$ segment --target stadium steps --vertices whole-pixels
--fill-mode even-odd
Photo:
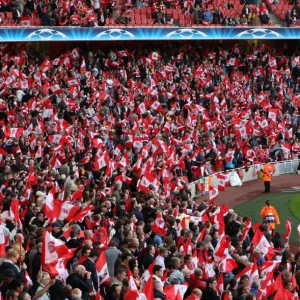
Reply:
[[[271,12],[269,12],[269,16],[271,21],[273,25],[277,27],[278,25],[278,27],[282,27],[283,24],[281,24],[285,22],[281,22],[279,18],[277,17],[276,17],[275,13]]]

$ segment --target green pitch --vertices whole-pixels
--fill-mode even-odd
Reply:
[[[280,193],[265,194],[255,199],[250,201],[236,207],[234,209],[237,213],[243,216],[249,216],[252,220],[252,224],[258,223],[262,221],[262,217],[260,216],[260,212],[262,208],[265,204],[266,200],[271,200],[271,205],[275,207],[279,216],[280,220],[280,225],[276,226],[275,232],[276,230],[281,234],[285,234],[285,226],[286,220],[290,220],[292,223],[292,230],[290,238],[290,241],[298,246],[299,240],[297,228],[300,223],[300,192],[292,192],[286,193],[282,192]]]

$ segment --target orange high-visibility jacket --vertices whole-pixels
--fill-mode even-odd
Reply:
[[[271,181],[271,175],[273,170],[272,166],[268,163],[267,162],[264,166],[263,171],[264,172],[263,181]]]
[[[267,222],[270,224],[270,228],[273,229],[275,229],[275,224],[279,225],[280,223],[280,222],[276,209],[272,206],[267,206],[267,205],[263,207],[261,211],[261,216],[265,219],[263,220]]]

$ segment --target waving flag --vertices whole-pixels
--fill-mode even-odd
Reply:
[[[100,284],[101,284],[107,280],[108,278],[109,280],[109,274],[108,270],[107,263],[104,251],[102,251],[95,265],[97,272],[97,273],[100,278]]]
[[[291,222],[290,220],[286,220],[286,226],[285,224],[286,230],[286,231],[284,235],[283,234],[284,239],[285,237],[288,241],[291,233]]]
[[[261,231],[259,230],[260,229],[256,230],[255,234],[252,240],[252,244],[253,244],[255,248],[259,249],[268,260],[271,260],[274,256],[275,254],[270,244]]]
[[[218,193],[218,189],[212,186],[210,186],[209,189],[209,204],[213,204],[217,197],[219,192]]]

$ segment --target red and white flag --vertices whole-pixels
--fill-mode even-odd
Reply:
[[[153,60],[161,60],[162,59],[161,55],[160,55],[156,52],[152,52],[149,54],[149,58]]]
[[[271,121],[269,122],[273,124],[271,125],[276,125],[277,117],[277,109],[271,108],[268,111],[268,119]]]
[[[245,267],[242,271],[235,276],[236,279],[239,283],[240,278],[244,275],[248,275],[250,277],[252,270],[252,263],[251,263]]]
[[[224,289],[224,284],[223,273],[221,272],[218,277],[217,282],[217,284],[216,289],[219,296],[220,297],[222,296]]]
[[[225,191],[226,182],[227,176],[222,174],[217,174],[218,182],[218,190],[221,191]]]
[[[4,231],[4,224],[3,226],[2,221],[0,221],[0,257],[5,257],[6,253],[5,249],[6,245],[6,243]]]
[[[68,258],[72,255],[72,251],[70,251],[63,241],[59,239],[54,238],[50,233],[46,231],[43,235],[42,246],[42,259],[41,261],[43,266],[49,264],[56,264],[58,261],[58,259],[64,257],[64,258]]]
[[[128,280],[128,289],[134,291],[138,292],[138,290],[137,285],[131,272],[129,268],[128,268],[127,272]]]
[[[286,226],[285,224],[286,230],[286,231],[284,235],[283,234],[284,239],[285,237],[288,241],[291,233],[291,222],[290,220],[286,220]]]
[[[226,63],[227,65],[232,66],[238,66],[239,62],[240,61],[236,58],[231,58],[227,60]]]
[[[20,219],[19,213],[20,201],[18,200],[12,200],[10,205],[10,209],[6,211],[5,211],[1,214],[3,219],[5,219],[9,220],[13,222],[18,222]]]
[[[107,263],[104,251],[102,251],[95,265],[97,272],[97,273],[100,278],[100,284],[101,284],[107,280],[108,278],[109,280],[109,275]]]
[[[175,299],[179,292],[180,298],[178,299],[183,299],[188,286],[187,285],[177,284],[173,284],[169,285],[166,285],[163,290],[164,293],[168,300],[169,299]]]
[[[277,68],[277,64],[276,59],[275,57],[270,56],[269,60],[269,64],[270,68],[275,69]]]
[[[268,260],[271,260],[274,256],[275,254],[270,244],[262,232],[258,229],[259,230],[256,230],[255,234],[252,240],[252,244],[253,244],[255,248],[259,249]]]
[[[20,199],[21,205],[25,204],[29,204],[29,202],[32,190],[31,183],[27,183],[24,190],[23,191],[20,197]]]
[[[209,189],[209,204],[211,204],[215,201],[217,197],[219,192],[218,193],[218,188],[216,188],[212,186],[210,186]]]
[[[245,226],[242,231],[242,235],[240,239],[240,241],[244,241],[252,225],[250,220],[248,220],[245,222]]]
[[[153,232],[157,233],[158,234],[166,235],[167,234],[167,230],[165,228],[165,222],[163,218],[162,214],[159,210],[156,215],[156,218],[154,223],[152,227]]]
[[[49,191],[46,197],[45,202],[43,207],[43,211],[46,217],[52,220],[52,221],[58,218],[60,214],[61,208],[61,201],[55,201],[54,197],[55,195],[55,187],[52,187]]]
[[[254,280],[255,281],[259,280],[259,273],[257,268],[257,264],[255,263],[253,263],[250,276],[249,277],[249,285],[250,287]]]
[[[78,51],[80,51],[79,47],[77,47],[73,49],[71,53],[73,59],[76,59],[80,57],[80,52]]]
[[[23,133],[24,132],[24,128],[6,128],[4,131],[5,136],[8,138],[20,138],[20,137]]]
[[[154,188],[157,187],[157,180],[153,175],[146,171],[144,174],[142,179],[140,179],[137,186],[139,190],[143,191],[147,193],[149,193],[149,187],[151,184]]]

